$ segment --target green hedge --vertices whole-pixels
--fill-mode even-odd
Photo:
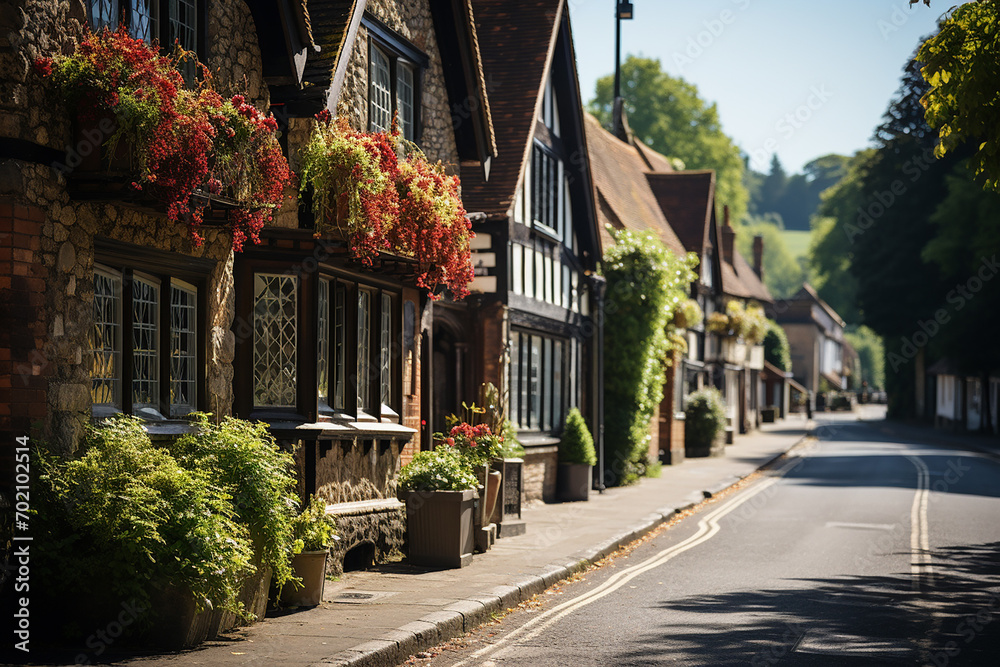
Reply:
[[[649,421],[661,400],[667,360],[675,344],[670,338],[673,327],[674,311],[686,300],[689,287],[696,277],[692,269],[698,264],[697,256],[677,257],[652,235],[639,235],[626,231],[612,230],[616,243],[605,253],[603,269],[607,282],[605,341],[605,420],[606,484],[617,485],[634,483],[645,469],[649,438]]]
[[[685,412],[685,442],[687,447],[701,448],[710,447],[713,442],[726,425],[727,420],[724,402],[719,390],[713,387],[709,387],[692,393],[687,398]]]

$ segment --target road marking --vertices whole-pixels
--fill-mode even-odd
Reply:
[[[930,474],[927,465],[917,456],[907,455],[907,459],[916,467],[918,473],[917,488],[911,508],[911,583],[913,590],[920,590],[922,580],[929,584],[933,579],[933,569],[929,544],[928,509],[928,502],[930,490],[929,478]]]
[[[828,522],[825,524],[827,528],[846,528],[868,530],[872,530],[895,531],[897,524],[856,523],[848,522]]]
[[[456,663],[451,667],[459,667],[495,651],[494,659],[500,657],[513,641],[528,642],[568,615],[612,593],[640,575],[664,564],[673,558],[711,539],[721,530],[718,521],[758,494],[775,484],[791,469],[802,464],[803,458],[797,457],[772,473],[770,477],[704,516],[699,522],[696,533],[677,544],[667,548],[642,562],[614,574],[604,583],[585,594],[556,606],[538,615],[490,645],[478,650],[465,660]]]

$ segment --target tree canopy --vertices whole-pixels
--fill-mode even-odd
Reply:
[[[734,220],[740,221],[747,211],[748,195],[743,181],[744,163],[738,147],[722,130],[716,105],[706,103],[699,95],[697,87],[681,78],[672,77],[663,71],[660,60],[629,55],[621,67],[622,92],[630,126],[640,140],[664,155],[682,160],[687,169],[712,169],[716,171],[716,197],[720,205],[728,205]],[[597,80],[595,99],[591,101],[589,110],[610,130],[613,118],[613,74]]]
[[[966,143],[971,143],[975,149],[970,163],[976,175],[983,178],[987,188],[1000,191],[1000,139],[995,132],[1000,124],[1000,93],[997,86],[1000,56],[1000,0],[980,0],[958,5],[941,24],[938,33],[924,42],[917,55],[917,60],[923,63],[921,74],[929,85],[921,100],[929,125],[936,130],[939,141],[935,153],[941,157]]]
[[[804,272],[782,237],[780,227],[772,220],[764,218],[751,218],[744,223],[735,226],[737,251],[747,259],[753,258],[753,238],[757,235],[762,236],[764,248],[763,259],[763,281],[773,296],[780,299],[788,298],[800,289],[805,279]]]

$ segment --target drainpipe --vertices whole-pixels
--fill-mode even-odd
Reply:
[[[604,417],[604,325],[605,321],[604,306],[604,301],[607,282],[603,276],[592,274],[590,278],[594,300],[596,319],[596,344],[595,395],[594,428],[597,444],[598,468],[594,488],[602,493],[605,489],[605,478]]]

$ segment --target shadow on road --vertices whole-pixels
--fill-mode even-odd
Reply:
[[[668,662],[713,665],[872,665],[876,664],[995,665],[1000,647],[1000,542],[939,549],[932,554],[935,574],[932,584],[914,592],[910,573],[888,576],[859,576],[787,581],[787,587],[733,592],[668,601],[659,605],[669,619],[683,612],[682,623],[662,625],[654,635],[647,634],[619,655],[616,664],[641,665]]]

